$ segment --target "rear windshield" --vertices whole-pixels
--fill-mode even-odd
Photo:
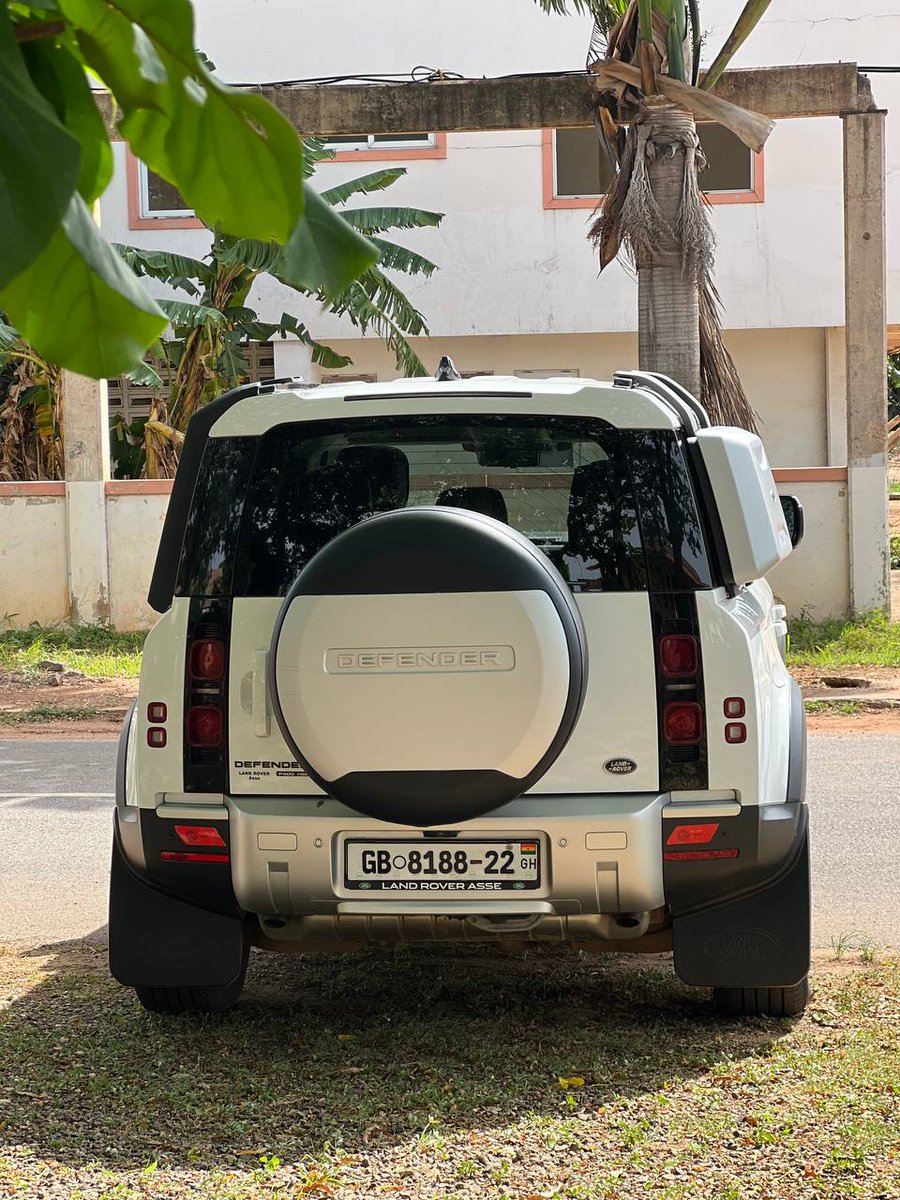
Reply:
[[[600,421],[570,417],[438,416],[360,419],[280,425],[258,438],[209,439],[185,535],[177,592],[191,595],[282,596],[311,557],[339,532],[377,513],[421,505],[453,506],[486,514],[519,530],[549,557],[575,592],[622,592],[656,588],[681,590],[709,586],[709,573],[697,510],[679,443],[669,432],[612,430]]]

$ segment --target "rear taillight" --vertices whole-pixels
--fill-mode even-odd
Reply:
[[[175,830],[176,834],[182,843],[189,846],[208,846],[225,848],[226,844],[220,832],[213,826],[200,826],[175,824]]]
[[[701,742],[703,735],[703,711],[699,703],[691,701],[674,701],[667,704],[663,711],[663,738],[669,746],[695,746]]]
[[[221,707],[210,705],[196,705],[189,708],[187,718],[187,738],[190,746],[204,748],[218,747],[222,745],[224,733],[224,721]]]
[[[229,863],[229,854],[213,854],[193,852],[183,852],[163,851],[160,855],[161,861],[172,862],[201,863]]]
[[[193,642],[190,649],[189,664],[191,678],[195,680],[212,681],[218,681],[224,679],[226,660],[224,641],[216,639],[200,639]]]
[[[691,635],[674,634],[662,637],[659,646],[659,663],[662,674],[668,678],[696,676],[699,661],[697,640]]]
[[[186,792],[224,792],[228,785],[227,752],[228,727],[229,637],[231,622],[231,601],[223,598],[195,597],[190,602],[185,653],[184,732],[184,787]]]

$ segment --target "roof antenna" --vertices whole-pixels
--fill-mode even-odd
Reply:
[[[450,357],[445,355],[441,357],[438,366],[435,376],[436,381],[451,381],[460,380],[461,376]]]

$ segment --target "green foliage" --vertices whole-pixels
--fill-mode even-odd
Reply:
[[[62,662],[66,668],[81,670],[88,678],[135,677],[139,675],[145,633],[123,633],[99,626],[34,626],[23,630],[15,629],[0,630],[0,669],[27,676],[37,671],[39,661],[50,658]]]
[[[167,418],[176,429],[183,430],[195,410],[223,390],[247,378],[247,366],[242,349],[249,341],[294,336],[310,348],[313,362],[332,370],[347,365],[351,360],[316,340],[302,322],[285,312],[278,321],[266,322],[245,301],[258,275],[267,274],[301,294],[322,301],[331,312],[348,317],[360,330],[377,332],[395,353],[398,369],[408,376],[428,373],[406,339],[428,333],[424,318],[385,271],[428,276],[437,268],[429,259],[380,235],[391,230],[435,227],[443,214],[398,206],[340,209],[348,227],[378,234],[369,241],[381,260],[336,294],[330,294],[336,278],[328,277],[327,264],[312,244],[298,257],[296,243],[281,247],[271,242],[234,238],[216,231],[209,254],[204,259],[117,245],[122,260],[136,275],[160,281],[191,298],[159,301],[171,324],[172,336],[157,343],[157,356],[172,377]],[[174,463],[164,447],[158,465],[151,462],[153,451],[146,434],[154,419],[142,419],[127,425],[119,415],[113,422],[111,448],[117,478],[130,478],[159,469],[167,475]],[[404,168],[390,168],[353,179],[325,191],[306,210],[316,224],[315,210],[345,205],[353,197],[384,190],[406,174]],[[330,156],[317,141],[305,142],[308,166]],[[147,368],[150,383],[161,384],[151,367]],[[319,272],[306,268],[318,261]]]
[[[887,362],[888,408],[888,418],[900,417],[900,351],[888,355]]]
[[[790,649],[787,664],[828,667],[876,665],[895,667],[900,666],[900,624],[892,624],[882,615],[873,615],[864,620],[850,621],[837,619],[815,622],[806,617],[800,617],[790,621]]]
[[[166,314],[108,249],[91,217],[90,206],[108,184],[113,166],[109,137],[87,79],[89,70],[109,88],[108,106],[118,114],[118,131],[136,154],[179,191],[201,218],[228,236],[291,246],[293,277],[333,299],[378,258],[378,250],[310,189],[301,141],[290,123],[260,96],[221,84],[194,45],[194,17],[188,0],[4,0],[0,7],[0,198],[0,304],[15,327],[42,356],[64,367],[99,377],[134,367],[166,326]]]

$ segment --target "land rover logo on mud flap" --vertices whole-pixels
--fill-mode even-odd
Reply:
[[[703,948],[705,955],[715,960],[725,962],[763,959],[779,949],[779,939],[768,931],[754,927],[737,927],[712,935],[705,940]]]
[[[513,670],[516,662],[514,649],[510,646],[483,646],[425,646],[368,648],[331,648],[325,652],[325,672],[329,674],[404,674],[503,671]]]
[[[623,775],[633,773],[637,768],[637,763],[628,758],[621,757],[608,760],[604,765],[604,769],[608,772],[615,775]]]

